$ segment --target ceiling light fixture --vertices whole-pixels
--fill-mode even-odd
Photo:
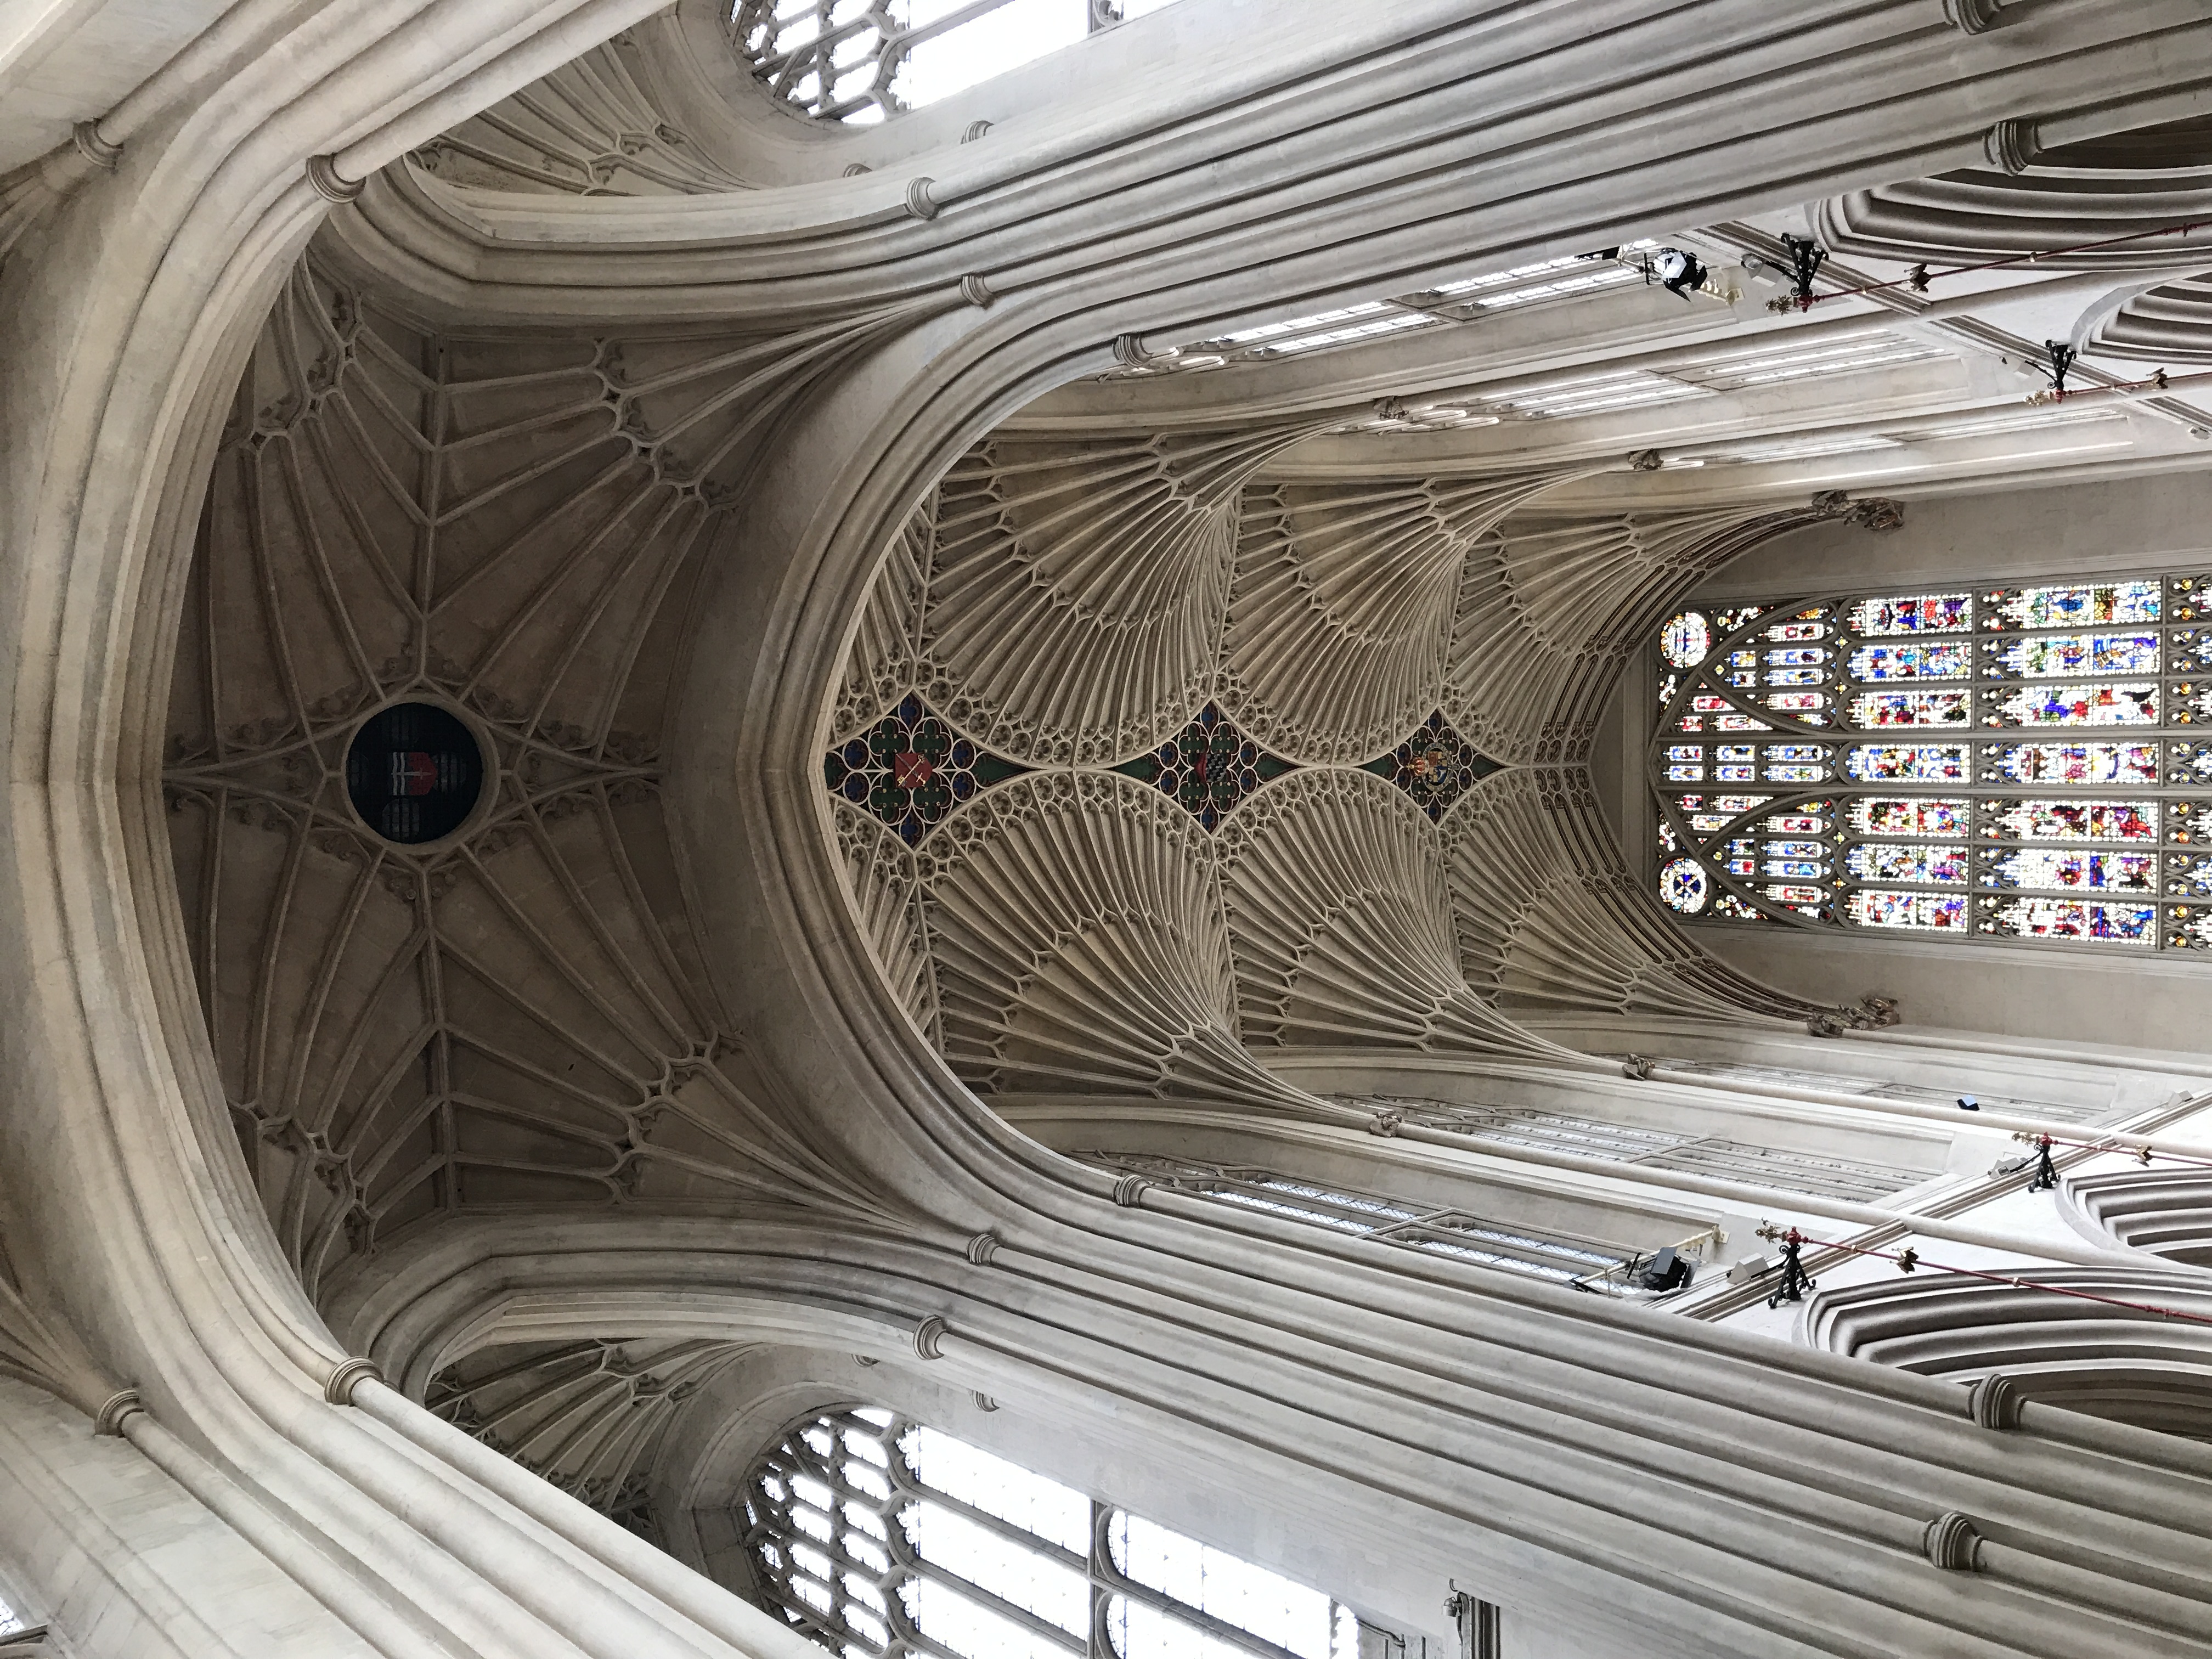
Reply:
[[[1814,283],[1829,252],[1814,240],[1785,233],[1779,238],[1790,262],[1791,294],[1768,301],[1768,309],[1780,314],[1794,308],[1808,312],[1819,297],[1813,290]]]
[[[1703,288],[1711,275],[1706,267],[1694,254],[1678,248],[1667,247],[1660,250],[1651,261],[1650,270],[1656,272],[1662,287],[1687,302],[1690,290]]]

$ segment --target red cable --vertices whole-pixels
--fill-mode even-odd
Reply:
[[[2130,1301],[2057,1285],[2043,1284],[1981,1270],[1960,1267],[1930,1261],[1914,1253],[1914,1270],[1923,1265],[1936,1271],[1969,1276],[2023,1289],[2044,1291],[2212,1326],[2212,1316],[2193,1314],[2152,1304]],[[1786,1237],[1795,1239],[1801,1244],[1898,1261],[1902,1259],[1895,1253],[1832,1241],[1810,1239],[1793,1227]]]
[[[1925,280],[1930,282],[1938,277],[2021,266],[2051,258],[2169,234],[2185,235],[2212,222],[2209,220],[2110,238],[2079,245],[1978,264],[1927,272]],[[1801,311],[1822,300],[1908,286],[1914,281],[1911,276],[1796,298]]]
[[[2116,1141],[2076,1139],[2063,1136],[2045,1136],[2053,1146],[2068,1146],[2098,1153],[2110,1155],[2124,1153],[2136,1157],[2147,1164],[2149,1160],[2144,1154],[2148,1149],[2131,1147]],[[2160,1150],[2149,1152],[2149,1156],[2170,1162],[2203,1168],[2212,1168],[2212,1158],[2197,1157]],[[2024,1134],[2014,1137],[2020,1139],[2027,1139]]]

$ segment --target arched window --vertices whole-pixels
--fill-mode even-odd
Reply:
[[[737,0],[731,15],[732,33],[761,80],[775,94],[823,119],[865,124],[949,96],[1116,23],[1164,7],[1173,0]]]
[[[1348,1608],[1316,1592],[883,1409],[861,1407],[825,1413],[796,1425],[750,1471],[742,1502],[743,1534],[766,1604],[800,1631],[852,1659],[1357,1659],[1358,1623]]]
[[[2100,951],[2212,950],[2212,576],[2186,575],[2027,586],[1969,587],[1680,611],[1660,630],[1660,720],[1650,761],[1659,805],[1659,893],[1680,915],[1746,924],[2075,945]]]
[[[20,1654],[26,1656],[45,1654],[52,1650],[46,1644],[49,1632],[46,1626],[18,1611],[4,1600],[0,1600],[0,1648],[10,1655]]]

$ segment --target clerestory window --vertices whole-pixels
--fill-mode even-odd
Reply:
[[[827,1412],[794,1425],[751,1469],[741,1504],[742,1532],[767,1607],[846,1659],[1357,1659],[1358,1622],[1350,1610],[1326,1595],[884,1409],[856,1406]]]
[[[862,125],[937,101],[1119,22],[1162,9],[1174,0],[736,0],[730,16],[732,34],[761,81],[777,95],[821,119]]]
[[[2185,575],[2020,586],[1970,586],[1680,611],[1659,631],[1659,715],[1649,764],[1658,806],[1658,892],[1682,916],[1741,924],[1978,940],[2027,940],[2111,951],[2212,951],[2212,576]]]
[[[1355,1188],[1325,1184],[1255,1166],[1223,1164],[1152,1154],[1079,1150],[1073,1155],[1098,1168],[1171,1186],[1217,1201],[1381,1243],[1534,1277],[1586,1291],[1612,1296],[1636,1294],[1643,1285],[1639,1276],[1656,1253],[1626,1243],[1522,1223],[1504,1223],[1451,1206],[1412,1201]],[[1499,1127],[1496,1120],[1484,1121],[1480,1110],[1460,1111],[1438,1103],[1412,1103],[1391,1098],[1388,1109],[1429,1126],[1481,1136]],[[1716,1230],[1709,1229],[1672,1245],[1679,1257],[1701,1261],[1717,1241]],[[1571,1121],[1554,1117],[1523,1142],[1530,1145]],[[1381,1097],[1367,1097],[1354,1103],[1381,1104]],[[1528,1134],[1534,1120],[1523,1120],[1518,1127]],[[1491,1138],[1516,1139],[1510,1131]]]

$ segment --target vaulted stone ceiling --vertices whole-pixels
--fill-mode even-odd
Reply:
[[[692,587],[720,550],[758,441],[786,403],[887,325],[873,316],[769,339],[706,330],[615,337],[431,329],[315,253],[286,285],[240,387],[215,471],[177,662],[166,773],[179,877],[210,1032],[246,1152],[283,1243],[313,1292],[343,1281],[388,1240],[443,1215],[545,1205],[705,1210],[824,1206],[864,1224],[889,1221],[787,1080],[765,1071],[711,988],[658,796]],[[1380,1043],[1577,1060],[1513,1024],[1510,1004],[1803,1016],[1684,946],[1620,867],[1582,769],[1601,693],[1636,627],[1695,574],[1807,513],[1547,522],[1527,514],[1561,475],[1286,488],[1259,476],[1310,422],[1231,433],[1098,441],[992,439],[951,470],[888,553],[830,716],[832,760],[860,744],[864,788],[825,799],[890,989],[979,1089],[1201,1095],[1296,1108],[1247,1045]],[[455,710],[487,758],[484,797],[454,832],[412,848],[374,833],[349,799],[348,748],[368,716],[414,702]],[[915,720],[936,720],[972,759],[959,787],[924,815],[896,774]]]
[[[210,1035],[250,1170],[302,1283],[324,1302],[375,1275],[379,1249],[451,1218],[550,1210],[726,1216],[810,1212],[884,1231],[911,1226],[829,1129],[826,1103],[770,1067],[711,983],[690,884],[661,808],[669,750],[698,585],[735,552],[755,466],[800,399],[945,299],[750,331],[741,320],[654,330],[471,328],[442,288],[433,309],[358,262],[360,225],[341,214],[284,286],[240,386],[216,465],[176,659],[166,777],[178,879]],[[1763,538],[1826,516],[1894,522],[1833,492],[1778,506],[1720,486],[1694,507],[1577,508],[1573,490],[1623,456],[1422,470],[1418,442],[1319,476],[1285,463],[1363,411],[1358,400],[1253,408],[1229,389],[1214,420],[1151,420],[1139,397],[1114,422],[1025,416],[976,445],[932,486],[888,549],[823,711],[819,805],[889,995],[979,1093],[1200,1097],[1297,1115],[1319,1105],[1261,1063],[1270,1049],[1369,1045],[1559,1066],[1595,1064],[1523,1028],[1530,1010],[1801,1021],[1810,1009],[1722,967],[1674,927],[1623,864],[1592,787],[1591,743],[1629,651],[1682,592]],[[662,112],[653,56],[621,40],[438,139],[372,189],[422,215],[513,195],[684,195],[741,188],[739,173]],[[727,1348],[626,1334],[587,1345],[502,1344],[443,1369],[432,1392],[458,1421],[598,1504],[628,1512],[679,1392],[728,1359]],[[348,746],[380,710],[420,701],[455,711],[486,759],[483,799],[452,835],[411,848],[374,834],[349,799]],[[1835,234],[1926,256],[1966,180],[1834,205]],[[2187,311],[2187,295],[2148,295],[2106,326],[2141,330]]]
[[[1297,1099],[1249,1059],[1249,1045],[1375,1044],[1577,1060],[1516,1026],[1500,1001],[1613,1011],[1636,1007],[1727,1017],[1806,1012],[1728,973],[1680,942],[1621,865],[1584,770],[1600,709],[1635,637],[1684,584],[1764,537],[1819,515],[1723,510],[1660,520],[1542,520],[1533,505],[1566,473],[1318,487],[1271,485],[1260,477],[1268,458],[1311,428],[1123,441],[992,440],[957,465],[892,548],[857,631],[826,757],[831,805],[859,908],[888,980],[972,1086],[988,1092],[1210,1094],[1279,1105]]]
[[[215,469],[177,660],[166,779],[179,882],[210,1036],[246,1150],[282,1242],[311,1290],[399,1228],[447,1212],[546,1204],[691,1207],[810,1203],[876,1214],[708,989],[658,800],[668,702],[693,587],[714,550],[718,503],[741,486],[752,435],[867,325],[768,344],[735,334],[623,339],[437,335],[309,262],[286,285],[244,379]],[[412,701],[459,711],[488,760],[483,799],[458,831],[414,852],[374,834],[347,799],[347,746],[366,715]]]

